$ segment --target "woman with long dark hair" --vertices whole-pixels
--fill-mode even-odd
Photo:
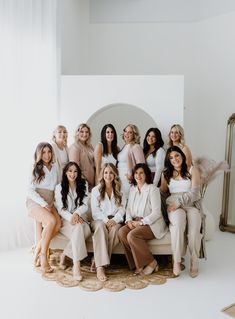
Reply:
[[[86,213],[88,209],[87,201],[88,201],[86,181],[81,176],[81,171],[76,162],[70,162],[64,167],[61,184],[57,185],[55,193],[55,204],[63,220],[63,225],[60,232],[70,239],[62,254],[60,261],[60,267],[65,269],[64,262],[65,256],[70,257],[73,261],[73,275],[76,280],[81,281],[82,277],[80,267],[80,261],[84,259],[87,255],[86,240],[91,234],[90,228],[87,222],[87,218]]]
[[[60,218],[54,206],[54,192],[58,179],[58,170],[56,165],[53,161],[53,150],[51,144],[44,142],[38,144],[34,154],[34,162],[27,199],[26,204],[29,212],[29,216],[33,218],[40,225],[44,225],[36,246],[34,256],[34,266],[41,266],[42,272],[52,272],[53,270],[50,266],[47,257],[48,248],[51,240],[58,232],[61,225]]]
[[[160,130],[157,128],[149,128],[147,132],[146,133],[143,144],[143,151],[145,156],[146,162],[151,171],[152,175],[152,183],[158,187],[160,186],[160,182],[161,174],[164,168],[165,152],[163,148],[164,143]]]
[[[171,233],[171,243],[173,254],[173,272],[177,277],[181,271],[180,261],[181,263],[181,258],[185,253],[184,249],[185,235],[185,231],[187,228],[187,237],[190,256],[190,276],[195,278],[198,274],[199,257],[204,257],[203,215],[201,211],[200,198],[200,176],[198,170],[192,166],[189,170],[186,161],[186,157],[183,151],[177,146],[172,146],[167,151],[165,161],[165,168],[162,175],[160,191],[171,194],[166,201],[169,220],[170,222],[169,228]]]
[[[111,163],[115,165],[116,167],[117,159],[117,155],[119,151],[119,149],[117,145],[117,134],[115,129],[113,125],[111,124],[107,124],[105,125],[104,125],[101,131],[101,137],[100,142],[96,145],[95,149],[94,154],[96,173],[96,182],[98,185],[101,170],[105,163]]]

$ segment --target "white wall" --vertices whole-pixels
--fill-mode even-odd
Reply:
[[[80,123],[87,122],[92,115],[103,107],[110,106],[112,108],[108,122],[115,124],[119,136],[122,132],[125,124],[132,123],[141,128],[142,138],[149,127],[145,125],[151,125],[155,122],[166,138],[168,132],[168,128],[174,119],[178,123],[183,123],[183,106],[184,84],[183,76],[62,76],[61,83],[61,104],[60,121],[69,129],[69,142],[73,142],[74,131]],[[125,106],[131,105],[138,108],[150,116],[149,124],[143,123],[142,112],[138,112],[140,118],[132,117],[130,111],[118,114],[115,110],[115,105],[119,110],[122,103],[121,110],[125,110]],[[92,127],[92,132],[98,135],[99,140],[101,127],[98,128]],[[98,126],[101,122],[102,126],[106,124],[106,118],[104,117],[103,121],[97,123]],[[118,126],[116,122],[117,119],[113,117],[118,117],[120,122]],[[94,123],[94,119],[90,119],[91,123]],[[138,121],[133,123],[133,118]]]
[[[63,74],[183,74],[185,79],[184,116],[184,124],[186,135],[186,141],[192,150],[194,156],[203,155],[209,156],[216,160],[224,160],[226,123],[228,117],[234,112],[235,98],[234,84],[235,68],[235,44],[234,40],[235,32],[235,12],[219,15],[212,18],[191,23],[182,22],[174,23],[170,22],[158,23],[107,23],[87,24],[86,34],[88,38],[87,47],[83,49],[87,54],[82,62],[82,68],[72,56],[63,60],[62,68]],[[206,197],[206,204],[215,217],[218,224],[222,198],[222,175],[209,187]],[[227,1],[223,7],[220,0],[214,1],[199,1],[200,9],[198,19],[234,9],[234,3]],[[75,26],[70,42],[67,42],[67,46],[62,48],[68,57],[67,52],[74,52],[78,34]],[[68,16],[64,16],[64,24],[69,21]],[[85,10],[89,10],[88,4]]]

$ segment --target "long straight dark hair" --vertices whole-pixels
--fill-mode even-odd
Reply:
[[[62,198],[63,208],[65,211],[68,207],[68,201],[67,199],[69,191],[69,182],[66,174],[69,169],[71,166],[75,166],[77,170],[77,174],[78,174],[75,182],[76,184],[76,192],[77,196],[74,201],[75,205],[75,209],[77,206],[81,206],[83,204],[83,200],[86,195],[86,181],[81,176],[81,170],[77,163],[75,162],[68,162],[64,168],[63,171],[61,185],[61,192]]]
[[[157,150],[161,147],[163,147],[164,143],[160,130],[157,128],[149,128],[145,135],[145,137],[143,143],[143,151],[145,156],[146,156],[150,148],[150,146],[147,142],[147,137],[151,131],[152,132],[153,132],[156,138],[156,143],[154,145],[154,152],[153,150],[152,154],[155,158]]]
[[[117,134],[115,129],[113,125],[111,124],[107,124],[105,125],[104,125],[101,131],[101,141],[103,145],[103,153],[104,155],[108,155],[108,146],[106,136],[106,130],[109,128],[111,128],[114,134],[114,138],[112,142],[111,143],[111,150],[113,155],[116,160],[117,158],[118,151],[117,142]]]

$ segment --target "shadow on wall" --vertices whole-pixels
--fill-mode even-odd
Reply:
[[[156,127],[157,125],[153,118],[143,110],[139,107],[123,103],[116,103],[101,108],[90,117],[87,122],[91,128],[92,132],[92,145],[95,146],[100,140],[100,136],[101,130],[104,125],[109,123],[113,124],[117,132],[118,139],[118,143],[119,147],[123,147],[123,141],[121,136],[123,132],[123,128],[128,124],[135,124],[138,128],[140,132],[141,139],[140,143],[142,147],[144,137],[147,130],[151,127]]]

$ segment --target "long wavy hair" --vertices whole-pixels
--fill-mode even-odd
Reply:
[[[137,184],[137,183],[134,177],[136,172],[139,168],[142,168],[145,174],[145,183],[148,184],[152,184],[152,178],[151,171],[147,164],[145,163],[140,163],[136,164],[133,170],[132,175],[132,183],[135,187]]]
[[[165,167],[163,173],[168,185],[170,183],[170,179],[173,177],[174,167],[171,163],[170,159],[170,155],[172,152],[176,152],[180,154],[182,158],[182,163],[180,172],[180,176],[184,179],[191,179],[191,175],[188,171],[187,165],[186,162],[186,157],[182,150],[177,146],[172,146],[167,149],[165,160]]]
[[[147,138],[150,132],[153,132],[155,136],[156,140],[155,144],[154,145],[154,149],[152,153],[151,153],[155,158],[157,150],[161,147],[163,147],[164,143],[160,130],[157,128],[149,128],[145,135],[145,137],[143,143],[143,151],[145,156],[147,155],[150,148],[150,146],[147,141]]]
[[[108,128],[112,129],[112,130],[114,134],[114,138],[112,142],[111,143],[111,150],[113,155],[116,160],[117,158],[118,151],[117,142],[117,134],[115,129],[113,125],[111,124],[108,124],[104,125],[101,131],[101,141],[103,145],[103,153],[104,155],[108,155],[108,145],[106,137],[106,131]]]
[[[83,200],[86,195],[86,181],[81,176],[81,170],[79,166],[78,166],[76,162],[68,162],[64,168],[63,171],[61,185],[61,191],[63,207],[66,210],[68,207],[68,203],[67,199],[69,191],[69,182],[66,174],[71,166],[75,166],[77,170],[77,177],[75,181],[76,185],[76,192],[77,196],[74,201],[75,207],[76,208],[82,205],[83,204]]]
[[[167,143],[169,147],[174,145],[173,144],[173,143],[170,136],[171,132],[172,129],[175,128],[177,132],[178,132],[180,137],[179,144],[182,148],[185,144],[184,130],[183,127],[179,124],[173,124],[170,129],[169,133],[168,134],[168,143]]]
[[[48,147],[50,149],[51,153],[51,158],[50,163],[53,163],[54,157],[53,149],[51,145],[47,142],[42,142],[37,145],[34,155],[34,164],[32,173],[33,177],[33,180],[39,183],[45,178],[45,173],[43,169],[44,163],[42,159],[42,156],[44,148]]]
[[[100,196],[98,197],[98,201],[100,204],[102,200],[103,201],[105,197],[105,193],[106,187],[104,177],[104,172],[107,167],[111,169],[114,175],[114,178],[112,182],[112,187],[115,200],[115,204],[118,206],[121,206],[122,198],[121,187],[121,183],[119,177],[117,168],[111,163],[105,163],[102,169],[101,173],[101,177],[99,185],[100,185],[99,188]]]

